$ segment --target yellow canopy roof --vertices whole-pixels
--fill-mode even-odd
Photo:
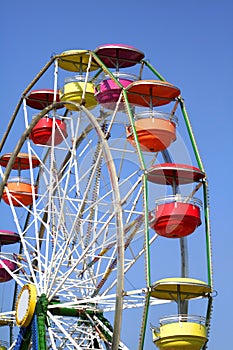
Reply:
[[[168,300],[178,300],[178,295],[180,295],[180,299],[182,300],[195,298],[203,296],[206,296],[206,294],[211,292],[211,287],[204,282],[196,279],[190,278],[165,278],[167,279],[162,279],[154,283],[152,287],[151,296],[156,298]]]
[[[90,56],[90,52],[87,50],[67,50],[69,51],[65,51],[58,56],[58,63],[59,67],[65,70],[75,72],[80,72],[81,69],[84,73],[87,69]],[[98,69],[99,67],[97,63],[92,61],[90,69],[92,71]]]

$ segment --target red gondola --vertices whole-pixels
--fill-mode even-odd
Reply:
[[[42,117],[33,129],[30,135],[30,139],[36,144],[46,145],[50,145],[54,143],[54,145],[59,145],[68,135],[66,129],[66,123],[63,121],[59,119],[54,120],[53,118],[46,117]],[[53,128],[54,130],[54,141],[53,139]],[[55,121],[55,125],[54,127],[54,123]]]
[[[43,89],[39,90],[34,90],[29,93],[29,94],[26,98],[26,104],[32,108],[40,110],[42,110],[46,107],[54,102],[60,102],[60,93],[58,90],[55,94],[54,91],[55,90],[47,89]],[[60,105],[59,107],[55,107],[57,108],[61,108],[64,106]]]
[[[30,168],[30,163],[33,168],[39,166],[40,162],[36,156],[32,155],[30,156],[30,160],[29,158],[29,154],[23,153],[19,153],[16,157],[12,166],[12,169],[19,170],[26,170]],[[0,157],[0,165],[4,167],[6,167],[12,155],[12,153],[8,153],[3,155]]]
[[[205,178],[205,173],[198,168],[190,165],[185,164],[167,163],[163,163],[161,164],[157,164],[148,169],[148,181],[158,184],[167,185],[176,185],[176,186],[184,184],[188,184],[194,182],[199,182]]]
[[[170,238],[180,238],[189,235],[194,232],[201,223],[200,210],[201,202],[196,198],[189,199],[181,197],[176,201],[176,196],[172,196],[159,200],[155,210],[154,217],[151,221],[150,225],[159,235]]]

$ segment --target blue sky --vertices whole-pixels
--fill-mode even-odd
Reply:
[[[232,86],[233,72],[233,3],[229,0],[159,0],[147,0],[140,2],[133,0],[120,0],[112,2],[101,0],[77,1],[73,0],[59,1],[41,0],[37,2],[24,0],[18,1],[8,0],[1,4],[1,20],[0,24],[1,50],[0,61],[1,93],[0,116],[1,114],[0,135],[4,133],[10,117],[23,90],[54,53],[58,53],[70,49],[94,49],[101,44],[120,43],[134,46],[141,50],[161,74],[181,89],[208,177],[210,190],[210,208],[213,248],[214,282],[218,295],[214,301],[214,309],[208,350],[228,349],[231,342],[233,305],[232,300],[233,276],[232,271],[233,261],[232,206],[233,194],[231,180],[233,169],[232,155],[233,147],[233,125],[232,110],[233,90]]]

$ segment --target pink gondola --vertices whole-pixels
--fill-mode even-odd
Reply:
[[[119,99],[122,90],[121,86],[125,88],[126,87],[134,81],[136,77],[135,76],[123,73],[113,73],[114,76],[118,81],[121,85],[120,87],[113,79],[108,76],[105,77],[100,83],[100,84],[95,87],[95,97],[100,104],[109,109],[114,109],[116,105],[116,103]]]
[[[94,52],[95,52],[104,64],[109,68],[124,68],[133,66],[140,62],[144,57],[144,53],[132,46],[120,44],[105,44],[107,45],[102,45],[96,48]]]
[[[6,230],[0,230],[0,246],[5,245],[13,244],[19,242],[20,238],[18,234],[12,231]]]
[[[9,281],[13,278],[12,277],[5,268],[4,265],[6,265],[9,270],[13,272],[14,271],[15,271],[17,267],[16,263],[7,259],[2,259],[2,263],[0,262],[0,283]]]

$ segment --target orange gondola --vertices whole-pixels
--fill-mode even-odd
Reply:
[[[165,113],[149,111],[145,112],[139,113],[135,115],[135,127],[139,143],[143,151],[151,152],[155,152],[162,151],[170,146],[172,142],[176,141],[176,130],[177,120],[175,116],[171,116]],[[128,141],[135,147],[136,143],[134,137],[131,126],[126,126],[126,136]]]
[[[31,185],[29,180],[20,178],[13,178],[8,180],[8,182],[6,186],[8,190],[4,189],[2,196],[3,199],[6,204],[10,205],[10,201],[12,201],[12,204],[17,207],[26,206],[30,206],[33,202],[33,197],[34,195],[36,200],[37,198],[37,186],[33,185]],[[9,198],[10,196],[11,200]]]
[[[128,102],[133,105],[144,107],[148,107],[152,108],[152,107],[165,105],[175,100],[180,94],[180,89],[176,87],[170,83],[165,81],[155,80],[139,80],[130,84],[126,89],[128,93]]]

